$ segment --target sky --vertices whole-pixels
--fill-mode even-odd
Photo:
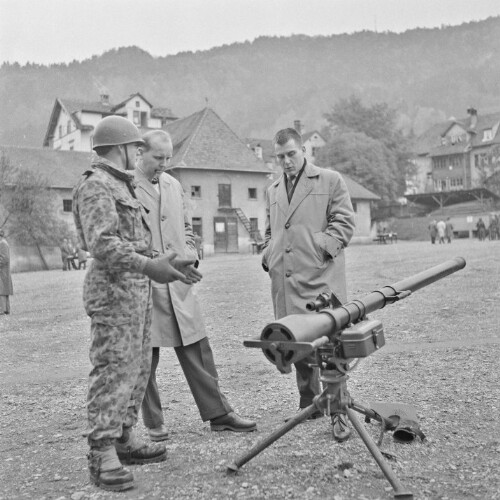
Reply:
[[[402,32],[419,27],[430,28],[481,20],[500,15],[500,0],[0,0],[0,63],[7,62],[49,64],[84,60],[114,48],[136,45],[154,56],[164,56],[186,51],[197,51],[237,42],[251,41],[260,36],[289,36],[293,34],[326,35],[357,32],[361,30]]]

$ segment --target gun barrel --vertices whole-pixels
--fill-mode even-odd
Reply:
[[[300,342],[311,342],[325,335],[332,339],[335,334],[341,331],[351,323],[355,323],[373,311],[383,308],[387,304],[405,298],[413,292],[429,285],[465,267],[466,263],[462,257],[456,257],[391,285],[385,286],[378,290],[372,292],[360,299],[353,300],[335,308],[325,308],[314,314],[297,314],[288,316],[266,325],[261,334],[261,340],[278,340]]]

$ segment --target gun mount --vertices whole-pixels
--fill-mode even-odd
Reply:
[[[405,489],[385,460],[381,452],[357,417],[355,412],[364,414],[366,421],[372,419],[382,423],[382,432],[378,445],[382,443],[383,431],[388,430],[398,430],[397,424],[377,410],[360,405],[352,399],[347,389],[347,372],[352,368],[348,365],[355,358],[367,357],[386,343],[381,321],[368,319],[367,314],[408,297],[414,292],[435,282],[465,267],[466,263],[463,258],[457,257],[393,284],[385,286],[359,299],[340,304],[334,294],[323,293],[306,305],[310,313],[290,315],[265,326],[259,339],[243,341],[245,346],[261,348],[267,359],[277,366],[281,373],[290,373],[292,364],[314,352],[324,391],[314,398],[313,404],[298,413],[270,435],[255,445],[247,452],[234,460],[228,467],[228,473],[235,473],[247,462],[318,410],[332,418],[339,413],[345,414],[393,488],[395,499],[413,500],[413,494]],[[416,430],[421,439],[425,439],[424,433]],[[398,428],[407,436],[405,428]]]

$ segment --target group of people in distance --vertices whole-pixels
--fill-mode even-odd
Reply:
[[[429,224],[429,232],[432,244],[436,244],[436,239],[440,244],[444,244],[446,239],[446,243],[451,243],[453,236],[453,229],[454,229],[449,216],[446,221],[442,220],[438,221],[434,220]]]
[[[75,248],[71,242],[68,238],[64,238],[61,246],[60,246],[63,268],[62,266],[63,271],[69,271],[72,269],[77,270],[84,269],[85,271],[88,258],[88,252],[84,250],[81,246]]]
[[[73,214],[81,248],[93,256],[83,284],[84,307],[91,319],[90,372],[87,405],[89,454],[88,463],[91,482],[105,490],[122,491],[134,486],[134,476],[124,465],[160,462],[166,459],[166,448],[162,442],[168,438],[156,377],[161,346],[174,348],[203,421],[209,421],[211,431],[251,432],[256,430],[256,422],[236,414],[219,387],[217,370],[193,286],[203,278],[197,267],[199,255],[180,183],[166,172],[173,153],[171,137],[162,130],[150,131],[143,136],[131,122],[120,116],[110,116],[101,120],[95,128],[93,145],[96,157],[75,188],[73,195]],[[301,136],[293,129],[279,130],[274,139],[275,156],[284,173],[268,188],[265,242],[262,254],[262,267],[269,273],[275,317],[308,312],[305,305],[320,293],[333,291],[341,303],[346,301],[344,250],[354,232],[354,212],[345,183],[337,172],[317,167],[307,161]],[[300,409],[309,406],[321,391],[318,369],[311,367],[311,359],[306,359],[295,364]],[[339,441],[348,440],[350,433],[344,412],[332,416],[334,437]],[[142,440],[134,430],[140,411],[151,441]],[[318,410],[311,418],[323,416]]]
[[[428,226],[431,243],[435,244],[437,240],[440,244],[451,243],[454,228],[450,220],[449,216],[446,221],[442,220],[438,221],[434,220]],[[479,217],[476,226],[476,235],[479,241],[485,241],[488,236],[490,240],[496,240],[500,239],[500,220],[498,214],[490,215],[490,223],[488,229],[482,217]]]

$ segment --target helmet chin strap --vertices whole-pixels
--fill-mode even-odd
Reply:
[[[126,160],[125,165],[125,169],[126,171],[130,170],[134,170],[129,168],[129,160],[127,144],[126,144],[124,145],[123,145],[125,152],[125,156]]]

